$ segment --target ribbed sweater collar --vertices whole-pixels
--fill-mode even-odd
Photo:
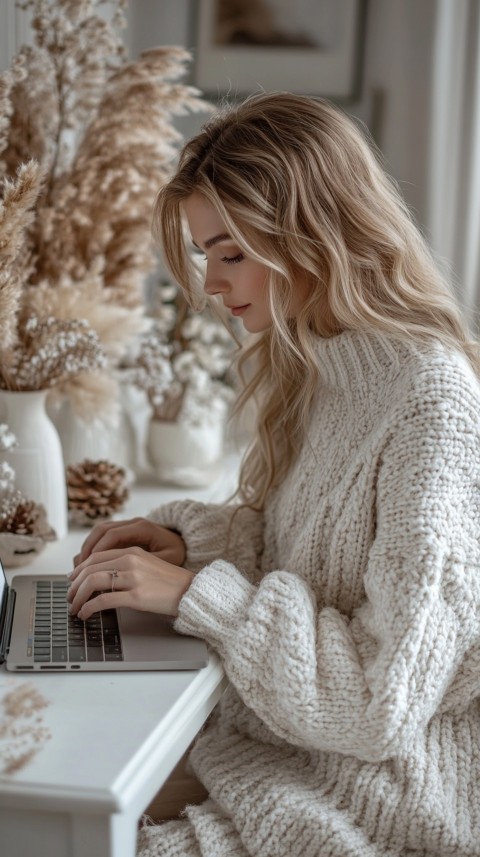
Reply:
[[[327,386],[348,391],[371,384],[375,377],[383,376],[398,369],[408,355],[412,356],[424,349],[412,342],[407,342],[383,333],[356,331],[347,331],[331,338],[318,338],[315,346],[322,380]]]

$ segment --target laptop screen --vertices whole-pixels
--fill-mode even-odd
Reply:
[[[7,581],[2,562],[0,561],[0,616],[3,620],[3,611],[6,603],[8,591],[8,586]]]
[[[1,560],[0,561],[0,664],[3,660],[5,655],[4,650],[6,641],[4,639],[8,597],[8,586],[7,581]]]
[[[5,594],[7,590],[7,581],[2,562],[0,561],[0,605],[2,605]]]

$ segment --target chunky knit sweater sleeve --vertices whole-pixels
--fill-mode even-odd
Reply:
[[[262,515],[244,507],[236,509],[233,505],[204,504],[196,501],[187,500],[171,502],[155,509],[148,515],[149,519],[167,528],[178,531],[184,540],[186,547],[185,567],[192,571],[197,571],[215,559],[221,557],[233,563],[240,569],[252,577],[256,576],[262,551]]]
[[[349,618],[333,607],[324,607],[314,589],[292,568],[269,569],[257,585],[248,580],[233,563],[221,559],[205,564],[182,599],[176,629],[205,638],[219,653],[231,682],[245,703],[278,737],[298,746],[339,752],[374,762],[390,758],[415,741],[457,680],[456,705],[462,704],[459,671],[469,652],[480,647],[479,603],[480,525],[480,398],[473,382],[437,375],[417,383],[408,397],[395,409],[370,461],[372,516],[374,530],[364,580],[364,599]]]

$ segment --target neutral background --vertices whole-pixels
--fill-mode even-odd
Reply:
[[[366,0],[362,4],[363,22],[360,34],[360,62],[358,66],[355,97],[342,105],[366,124],[383,153],[387,168],[398,181],[411,208],[439,258],[452,273],[458,294],[473,324],[478,324],[480,304],[480,0]],[[177,44],[189,48],[192,54],[192,80],[196,53],[196,22],[201,0],[130,0],[126,38],[130,55],[135,56],[142,50],[157,45]],[[29,37],[23,16],[14,10],[14,0],[0,0],[0,69],[7,67],[17,46]],[[186,136],[194,132],[200,119],[191,118],[179,125]],[[289,89],[279,67],[276,89]]]

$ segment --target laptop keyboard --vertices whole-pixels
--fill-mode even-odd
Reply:
[[[33,653],[35,662],[49,663],[122,661],[123,657],[116,611],[112,609],[98,612],[85,622],[69,614],[66,596],[69,588],[69,581],[37,581],[36,586],[36,596]]]

